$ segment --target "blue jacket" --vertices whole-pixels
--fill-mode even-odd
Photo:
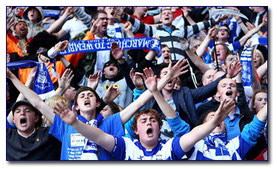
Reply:
[[[176,90],[174,90],[173,95],[173,99],[176,106],[176,111],[180,113],[180,117],[189,124],[192,128],[198,125],[198,117],[196,112],[195,105],[196,103],[201,102],[210,97],[211,97],[216,94],[217,90],[217,85],[221,79],[225,78],[227,76],[225,75],[213,82],[205,86],[200,87],[196,89],[191,89],[187,87],[182,87],[180,91]],[[163,119],[165,118],[164,114],[163,114],[155,100],[156,99],[153,99],[148,102],[148,107],[157,110],[160,114]]]

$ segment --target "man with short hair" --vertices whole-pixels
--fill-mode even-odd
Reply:
[[[55,138],[49,134],[50,127],[40,127],[42,121],[40,112],[31,105],[32,104],[25,100],[20,100],[13,105],[12,110],[10,114],[7,119],[6,139],[7,139],[7,155],[6,159],[9,161],[18,160],[59,160],[61,149],[61,143]]]

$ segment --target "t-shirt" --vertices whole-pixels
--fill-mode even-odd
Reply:
[[[85,143],[85,137],[75,130],[72,126],[67,124],[63,121],[56,115],[55,116],[54,121],[52,125],[51,126],[49,133],[56,137],[56,138],[62,142],[62,147],[60,160],[79,160],[82,154],[84,145]],[[79,115],[78,118],[82,122],[86,123],[88,122],[83,116]],[[101,121],[100,120],[95,123],[98,127]],[[94,118],[97,119],[97,118],[98,117]]]
[[[86,25],[84,24],[83,23],[81,20],[77,19],[75,17],[71,19],[67,21],[66,21],[62,28],[62,30],[66,31],[64,32],[70,33],[70,39],[72,39],[78,34],[88,29]]]
[[[167,141],[166,140],[162,140],[158,142],[158,145],[151,150],[146,150],[140,143],[137,139],[133,140],[129,138],[121,137],[115,137],[115,145],[113,150],[112,153],[113,156],[117,157],[118,160],[180,160],[186,155],[181,148],[179,143],[180,137],[173,138]]]
[[[125,135],[125,131],[121,120],[120,113],[116,113],[116,114],[106,117],[99,127],[103,132],[110,134],[114,136],[116,136],[120,137]],[[101,147],[99,145],[99,154],[98,159],[101,160],[115,160],[110,154],[110,153],[105,150]]]
[[[6,156],[6,160],[10,161],[15,160],[59,160],[59,158],[61,150],[61,142],[51,135],[49,135],[49,127],[42,127],[38,129],[37,129],[32,135],[27,138],[22,137],[15,128],[7,128],[6,131],[6,149],[7,147]]]

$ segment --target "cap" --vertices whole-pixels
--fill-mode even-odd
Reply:
[[[33,107],[33,106],[29,101],[25,100],[19,100],[21,101],[17,101],[16,104],[15,102],[12,108],[12,113],[14,114],[15,109],[19,106],[22,105],[26,105],[32,108],[35,112],[35,113],[39,115],[40,113],[37,109]]]
[[[105,63],[103,69],[104,71],[104,68],[111,65],[112,64],[114,64],[119,70],[119,67],[117,63],[113,61],[109,61]]]

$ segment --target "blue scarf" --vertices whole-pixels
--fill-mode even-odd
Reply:
[[[67,50],[63,51],[58,54],[65,55],[76,53],[90,52],[97,51],[107,50],[111,50],[111,43],[113,42],[117,42],[117,43],[121,49],[153,49],[157,51],[159,58],[161,55],[161,45],[160,41],[150,37],[142,37],[138,38],[121,38],[101,39],[90,40],[76,41],[71,41],[69,42]]]
[[[240,59],[242,67],[241,75],[241,79],[243,84],[243,86],[252,86],[252,66],[251,62],[252,56],[252,48],[250,47],[245,47],[242,52],[241,55]]]
[[[35,74],[33,86],[33,91],[39,95],[43,100],[47,99],[55,95],[54,87],[50,76],[48,71],[46,67],[41,63],[30,60],[22,60],[24,61],[11,62],[7,64],[7,67],[11,69],[28,68],[32,67],[37,66],[36,74]]]

